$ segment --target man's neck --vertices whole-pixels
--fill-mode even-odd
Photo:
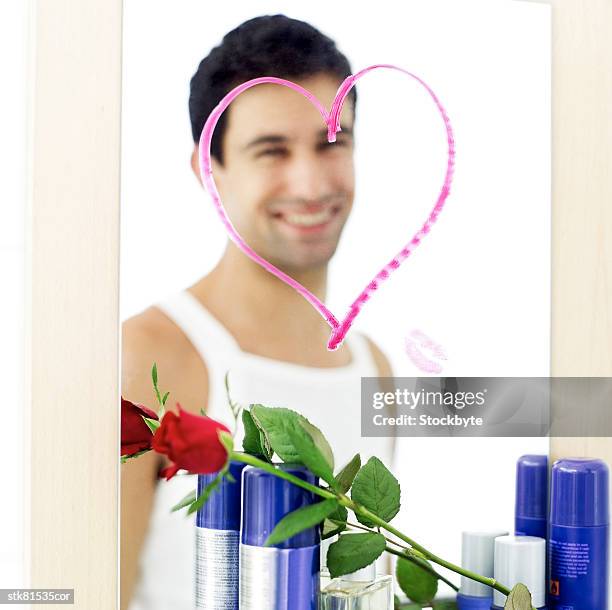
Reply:
[[[227,328],[245,351],[297,361],[292,355],[297,349],[309,353],[322,365],[329,360],[338,363],[344,361],[346,354],[338,358],[332,357],[325,347],[330,331],[328,325],[306,300],[293,289],[251,260],[231,244],[216,267],[190,288],[193,293]],[[322,301],[326,297],[327,265],[298,273],[288,273]]]

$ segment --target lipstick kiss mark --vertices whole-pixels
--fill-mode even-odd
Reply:
[[[405,340],[405,349],[406,353],[415,366],[423,372],[431,374],[440,374],[443,368],[440,362],[428,358],[420,349],[427,350],[432,355],[440,360],[447,360],[447,356],[442,346],[437,343],[420,330],[415,328]]]

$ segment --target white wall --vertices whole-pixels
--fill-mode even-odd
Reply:
[[[25,195],[26,89],[26,16],[27,2],[14,2],[0,3],[0,55],[4,60],[2,64],[2,93],[0,99],[0,166],[3,170],[0,185],[0,277],[2,281],[2,294],[0,300],[0,335],[2,346],[0,353],[0,419],[2,426],[0,449],[0,463],[2,467],[2,487],[0,507],[0,588],[25,586],[24,558],[25,494],[24,476],[27,457],[24,451],[24,403],[23,390],[24,368],[24,345]]]
[[[226,238],[209,201],[192,174],[188,163],[192,145],[187,110],[188,82],[200,60],[228,29],[257,14],[282,12],[311,22],[336,39],[356,70],[378,62],[395,63],[422,76],[441,98],[455,129],[457,160],[451,196],[436,228],[390,282],[368,303],[356,325],[373,336],[389,355],[397,375],[413,376],[420,374],[403,352],[404,338],[415,327],[442,344],[448,355],[443,374],[483,376],[549,375],[550,279],[550,7],[511,1],[486,2],[433,0],[352,5],[314,0],[287,11],[287,3],[270,1],[234,2],[214,6],[197,1],[132,0],[125,3],[121,294],[123,319],[196,279],[214,266]],[[354,213],[332,266],[330,307],[341,314],[368,277],[409,238],[435,200],[444,171],[444,136],[439,116],[426,93],[406,77],[383,73],[361,80],[357,132],[358,193]],[[460,530],[470,527],[512,527],[514,462],[522,452],[548,452],[546,439],[415,439],[400,443],[398,465],[405,497],[400,525],[415,538],[447,558],[459,561]],[[392,128],[381,131],[374,115],[383,106]]]

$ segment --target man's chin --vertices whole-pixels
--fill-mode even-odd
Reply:
[[[336,250],[336,245],[332,248],[328,248],[323,250],[297,253],[294,256],[288,257],[285,252],[283,256],[279,256],[267,259],[282,271],[292,277],[302,274],[315,272],[326,269]]]

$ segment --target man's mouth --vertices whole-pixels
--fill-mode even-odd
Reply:
[[[325,227],[329,223],[337,216],[341,209],[339,205],[334,206],[328,205],[323,207],[319,206],[298,210],[292,209],[272,211],[272,217],[283,222],[285,224],[300,230],[305,230],[307,229],[314,230]]]

